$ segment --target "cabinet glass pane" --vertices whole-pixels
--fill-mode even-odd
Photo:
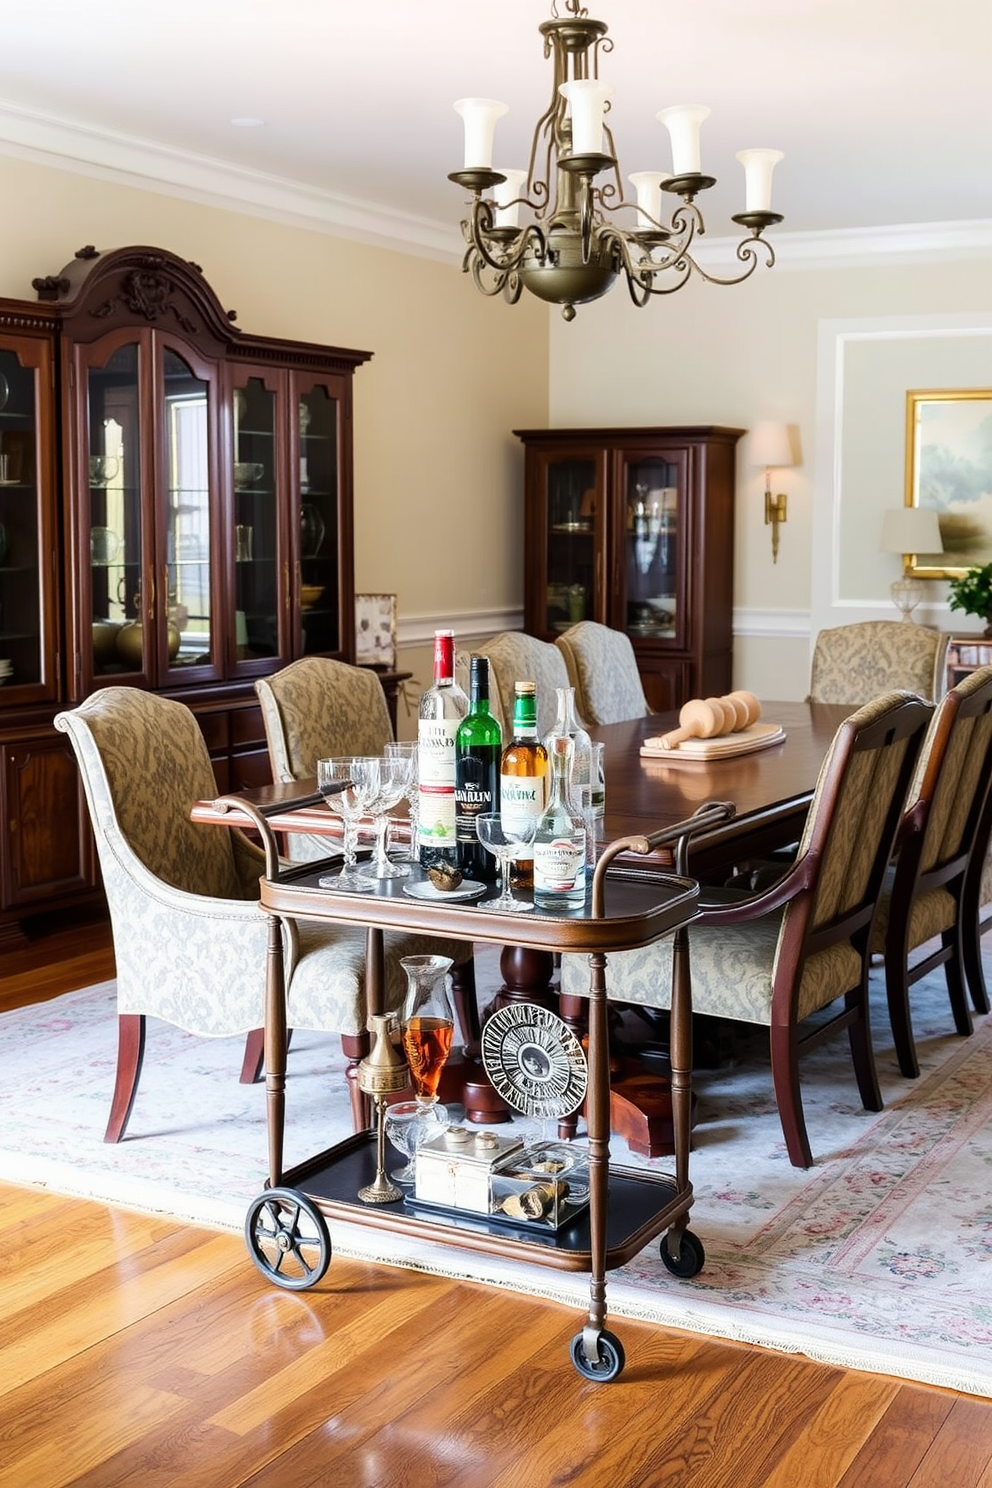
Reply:
[[[165,429],[167,476],[166,548],[168,584],[168,655],[171,670],[210,661],[211,644],[211,597],[210,578],[211,544],[209,486],[208,385],[196,377],[184,360],[174,350],[164,351]]]
[[[235,630],[237,657],[242,660],[279,656],[278,616],[279,612],[275,439],[276,399],[259,378],[250,378],[233,393],[235,442],[234,485]]]
[[[299,425],[301,517],[300,549],[301,571],[302,650],[304,654],[339,651],[340,647],[338,589],[339,562],[337,402],[324,387],[316,387],[299,399]]]
[[[592,460],[577,458],[557,461],[549,465],[547,480],[547,501],[548,581],[546,607],[546,629],[560,631],[592,614],[594,601],[596,468]]]
[[[88,467],[93,656],[94,675],[140,670],[143,655],[141,617],[142,533],[140,471],[138,346],[130,343],[114,352],[105,365],[88,371]]]
[[[626,472],[625,584],[627,628],[631,634],[650,637],[671,638],[676,635],[678,621],[677,538],[682,519],[682,493],[678,487],[678,467],[657,457],[627,464]]]
[[[0,683],[14,686],[42,681],[41,627],[42,623],[39,572],[39,497],[36,464],[37,434],[37,394],[35,369],[23,366],[14,351],[0,351]]]

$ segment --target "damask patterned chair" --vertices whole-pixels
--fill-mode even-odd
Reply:
[[[269,677],[256,680],[255,688],[261,707],[273,780],[284,783],[316,777],[317,758],[339,755],[381,755],[383,744],[394,737],[382,684],[373,671],[322,657],[304,657]],[[324,858],[333,850],[326,838],[295,833],[286,837],[286,854],[292,861],[309,861]]]
[[[864,703],[894,688],[905,689],[931,701],[935,696],[935,682],[941,636],[937,629],[900,621],[869,621],[822,630],[817,635],[812,661],[809,701],[852,705]]]
[[[984,667],[966,677],[940,701],[928,730],[899,832],[896,857],[886,876],[872,938],[872,950],[884,957],[889,1012],[900,1069],[905,1077],[917,1077],[919,1070],[912,1030],[909,988],[923,976],[943,964],[956,1032],[967,1037],[973,1029],[966,984],[971,960],[978,957],[978,914],[973,904],[969,913],[968,896],[973,857],[984,867],[989,792],[992,779],[992,667]],[[910,964],[911,953],[937,938],[939,946]]]
[[[97,845],[112,925],[117,974],[119,1044],[115,1090],[105,1141],[120,1141],[131,1113],[143,1062],[147,1016],[151,1015],[200,1036],[240,1036],[262,1027],[268,919],[256,907],[265,857],[240,831],[190,821],[192,803],[217,794],[205,741],[188,707],[134,687],[110,687],[98,690],[77,709],[57,714],[54,724],[69,737],[78,762]],[[353,1066],[368,1049],[364,994],[366,936],[363,930],[286,924],[289,1025],[339,1034]],[[407,982],[398,958],[429,949],[465,961],[466,944],[402,934],[385,935],[386,1006],[400,1007]],[[364,1125],[363,1101],[354,1079],[349,1082],[356,1130]]]
[[[821,769],[796,861],[771,888],[752,896],[727,895],[722,902],[705,903],[689,932],[693,1011],[769,1028],[771,1072],[789,1158],[795,1167],[809,1167],[813,1163],[799,1088],[799,1054],[839,1028],[847,1028],[861,1100],[867,1110],[881,1110],[867,1011],[870,936],[878,895],[932,707],[910,693],[888,693],[854,713],[839,727]],[[610,955],[606,971],[608,997],[621,1002],[667,1009],[672,968],[671,943],[662,942],[649,948]],[[562,957],[562,992],[582,997],[589,970],[583,957]],[[842,1000],[842,1006],[824,1020],[823,1011]]]
[[[475,654],[489,657],[491,682],[491,708],[501,725],[504,741],[508,740],[512,732],[514,701],[515,681],[533,679],[536,684],[538,734],[542,739],[554,726],[557,708],[556,689],[571,686],[564,659],[555,646],[522,632],[503,632],[485,643],[474,648]]]
[[[647,716],[651,711],[645,697],[632,645],[627,635],[592,621],[581,621],[557,638],[555,643],[564,656],[571,683],[575,690],[576,707],[579,714],[589,725],[608,724]]]

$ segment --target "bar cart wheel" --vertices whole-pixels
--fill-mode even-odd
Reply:
[[[660,1248],[660,1256],[665,1266],[670,1273],[682,1279],[692,1278],[701,1271],[705,1262],[705,1253],[702,1241],[691,1231],[686,1229],[681,1232],[679,1252],[674,1256],[669,1248],[669,1236],[663,1237]]]
[[[570,1350],[571,1361],[577,1372],[585,1378],[600,1383],[609,1382],[619,1377],[625,1366],[625,1354],[619,1338],[608,1330],[602,1329],[596,1336],[597,1359],[594,1363],[588,1358],[584,1346],[585,1336],[583,1332],[576,1334],[571,1343]]]
[[[253,1201],[247,1213],[244,1230],[248,1251],[260,1272],[274,1284],[288,1290],[303,1290],[319,1282],[327,1270],[331,1257],[331,1241],[324,1216],[316,1204],[295,1189],[277,1187],[266,1191]]]

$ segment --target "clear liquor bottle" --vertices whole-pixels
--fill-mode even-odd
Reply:
[[[421,697],[418,725],[418,829],[417,854],[421,867],[425,869],[444,863],[457,868],[459,859],[456,829],[455,786],[455,739],[458,727],[468,708],[468,698],[455,680],[453,631],[438,629],[435,633],[433,685]]]
[[[591,770],[592,748],[590,736],[576,716],[574,687],[556,688],[557,710],[556,719],[552,729],[545,737],[543,742],[550,756],[553,748],[553,740],[558,736],[564,735],[571,739],[573,746],[569,790],[577,790],[591,783]]]
[[[569,802],[569,781],[572,764],[573,745],[568,736],[562,733],[551,740],[551,782],[548,804],[539,822],[534,843],[534,903],[539,908],[580,907],[585,903],[586,881],[586,853],[587,831],[581,815]]]
[[[459,725],[456,736],[456,832],[459,849],[461,870],[466,877],[483,881],[495,881],[497,860],[481,845],[476,832],[476,819],[479,814],[494,813],[500,811],[500,771],[502,748],[502,729],[490,710],[490,665],[487,657],[472,655],[470,659],[469,711]]]
[[[513,735],[503,751],[500,770],[500,810],[502,816],[512,821],[514,817],[531,816],[539,818],[545,812],[548,753],[538,738],[536,711],[536,684],[532,681],[516,681],[515,688]],[[511,865],[510,878],[511,887],[525,890],[533,888],[533,858],[515,860]]]

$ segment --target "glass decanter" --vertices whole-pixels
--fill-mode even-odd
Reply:
[[[447,1108],[439,1101],[437,1093],[442,1072],[450,1051],[454,1032],[454,1012],[447,978],[453,964],[450,958],[438,955],[420,955],[403,958],[399,961],[407,976],[407,992],[400,1017],[401,1039],[415,1093],[415,1101],[401,1113],[395,1106],[387,1115],[386,1132],[390,1140],[410,1158],[407,1167],[391,1175],[396,1181],[412,1183],[414,1178],[416,1150],[443,1133],[451,1123]]]

